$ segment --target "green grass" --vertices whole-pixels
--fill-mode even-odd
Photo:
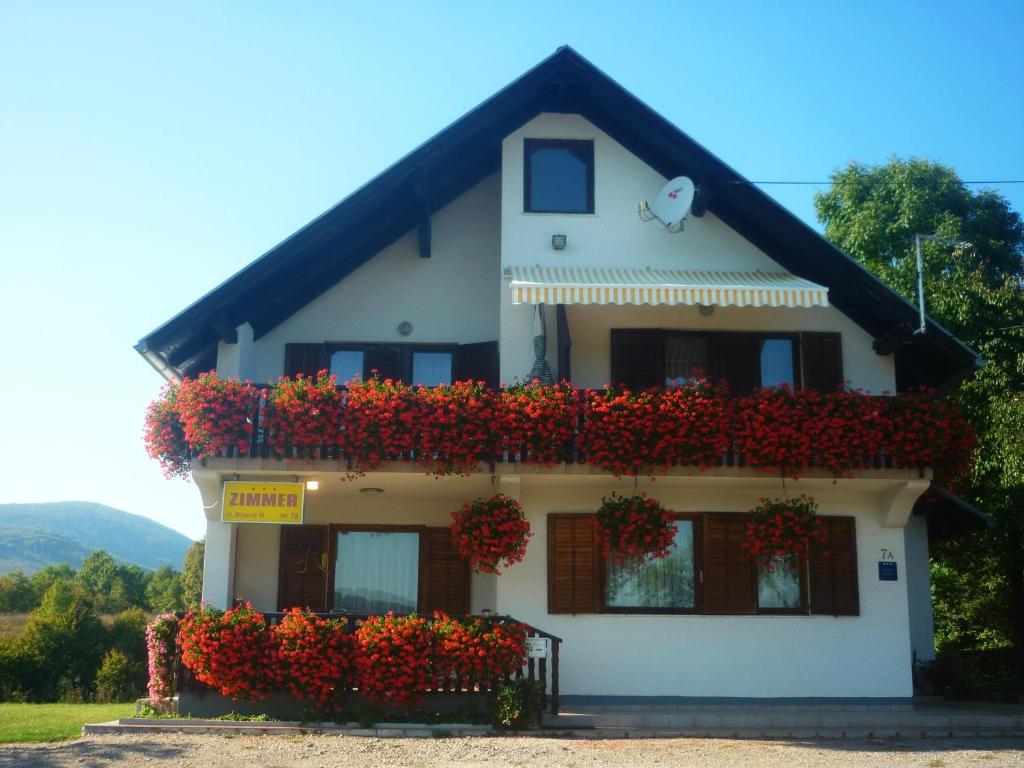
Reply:
[[[134,703],[112,704],[36,704],[0,703],[0,743],[54,741],[80,737],[83,723],[103,722],[134,715]]]

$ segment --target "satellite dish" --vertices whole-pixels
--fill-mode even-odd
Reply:
[[[645,201],[638,204],[638,213],[644,221],[656,221],[670,232],[680,232],[683,228],[684,220],[689,213],[695,196],[695,186],[691,178],[681,176],[673,179],[666,183],[659,192],[653,203],[649,204]]]

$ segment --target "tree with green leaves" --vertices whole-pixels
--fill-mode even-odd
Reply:
[[[912,302],[916,304],[915,234],[930,234],[968,246],[929,241],[922,244],[925,302],[929,314],[977,351],[987,363],[961,385],[956,393],[979,432],[979,442],[971,485],[959,492],[995,520],[995,529],[983,535],[946,544],[933,554],[938,647],[991,647],[1011,640],[1016,650],[1018,678],[1024,683],[1024,222],[999,193],[989,190],[971,191],[951,168],[918,159],[894,159],[884,165],[851,164],[832,175],[830,189],[815,196],[815,206],[826,236]]]
[[[151,574],[146,585],[146,603],[152,611],[160,613],[170,611],[182,610],[184,607],[182,579],[180,574],[168,565],[165,565]]]
[[[182,576],[183,598],[185,605],[190,605],[200,602],[202,595],[203,568],[205,553],[205,540],[199,540],[191,545],[187,551],[184,559]]]

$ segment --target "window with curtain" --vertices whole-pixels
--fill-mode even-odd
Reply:
[[[431,387],[442,385],[450,385],[452,381],[452,352],[424,352],[414,351],[412,357],[412,385],[420,385]]]
[[[694,382],[703,376],[707,376],[707,338],[703,336],[673,335],[666,338],[665,355],[665,386],[683,386]]]
[[[415,612],[418,606],[418,591],[420,535],[414,532],[341,531],[337,536],[334,588],[334,610],[357,614],[381,614],[390,611],[400,614]]]
[[[677,520],[675,524],[677,533],[673,547],[668,557],[662,560],[653,561],[634,568],[619,566],[609,562],[606,569],[605,604],[607,608],[616,609],[646,608],[668,610],[686,610],[695,608],[694,527],[693,520]]]
[[[332,353],[330,357],[330,374],[335,375],[338,384],[343,384],[363,377],[364,359],[364,351],[356,350],[339,350]]]
[[[794,563],[789,563],[786,558],[777,558],[774,569],[763,568],[759,571],[757,587],[758,607],[763,610],[796,611],[802,607],[799,565]]]
[[[785,384],[793,388],[795,379],[794,374],[794,361],[793,340],[786,338],[762,338],[760,342],[760,386],[765,387],[777,387]]]

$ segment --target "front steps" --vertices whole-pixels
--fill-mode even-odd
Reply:
[[[699,705],[595,706],[575,706],[556,716],[546,715],[542,722],[546,729],[578,732],[590,730],[595,736],[614,737],[671,736],[696,736],[730,738],[840,738],[973,736],[977,735],[1024,736],[1024,707],[1013,705],[913,705]]]

